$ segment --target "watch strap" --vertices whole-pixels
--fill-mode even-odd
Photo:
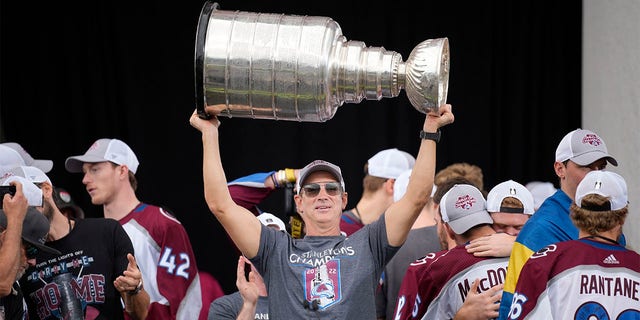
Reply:
[[[128,294],[131,295],[135,295],[139,293],[142,290],[143,286],[143,281],[141,277],[140,280],[140,281],[134,290],[128,291]]]
[[[440,140],[441,136],[441,132],[438,128],[437,132],[433,133],[424,131],[425,130],[421,130],[419,135],[421,139],[426,139],[435,141],[437,144]]]

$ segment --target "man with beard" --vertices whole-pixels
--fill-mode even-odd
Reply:
[[[0,209],[0,261],[3,261],[0,265],[0,319],[25,319],[26,310],[22,291],[17,281],[25,272],[26,268],[35,264],[33,254],[39,250],[54,252],[58,252],[48,247],[43,244],[49,229],[48,221],[33,207],[28,207],[28,202],[22,190],[22,183],[13,181],[12,185],[16,187],[15,195],[7,194],[3,195],[2,202],[2,209]]]
[[[23,289],[29,312],[29,319],[56,319],[68,312],[65,308],[67,302],[81,302],[76,304],[81,310],[71,311],[79,313],[86,319],[146,319],[150,299],[143,287],[142,276],[133,256],[133,247],[127,234],[117,221],[111,219],[97,218],[74,220],[67,218],[56,206],[53,197],[53,186],[46,174],[36,167],[20,166],[11,169],[9,179],[22,177],[28,179],[42,190],[43,200],[42,206],[36,207],[49,222],[47,244],[58,251],[57,253],[38,252],[35,257],[39,263],[28,269],[26,273],[20,280],[20,284]],[[59,281],[70,275],[76,281],[71,281],[71,295],[66,296],[65,283]],[[55,296],[51,296],[50,292],[55,292]]]

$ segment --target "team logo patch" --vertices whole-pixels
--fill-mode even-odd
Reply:
[[[588,134],[582,139],[582,143],[586,143],[596,147],[603,143],[602,142],[598,136],[594,134]]]
[[[467,210],[473,207],[473,206],[476,202],[475,198],[469,195],[463,195],[465,196],[461,196],[456,200],[455,207],[457,208],[461,208]]]
[[[554,252],[557,250],[557,246],[555,244],[551,244],[553,245],[550,245],[541,249],[535,253],[529,258],[532,259],[543,257],[546,256],[550,253]]]
[[[331,260],[326,263],[315,268],[304,270],[305,296],[307,301],[315,301],[317,304],[319,309],[324,309],[340,301],[341,297],[340,268],[340,260]]]
[[[98,141],[94,142],[90,147],[89,150],[95,150],[99,148],[100,147],[100,143],[99,145]]]

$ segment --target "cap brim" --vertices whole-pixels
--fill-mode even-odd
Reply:
[[[581,166],[586,166],[591,164],[599,160],[604,158],[610,163],[615,166],[619,166],[617,160],[610,155],[606,153],[599,151],[592,151],[594,152],[589,152],[575,157],[570,159],[573,162]]]
[[[449,221],[448,223],[452,230],[457,234],[462,234],[470,229],[475,226],[483,224],[493,224],[493,221],[487,211],[479,211],[467,215],[454,221]]]
[[[535,211],[533,207],[534,203],[526,204],[528,202],[520,196],[516,195],[506,195],[498,197],[491,199],[491,203],[487,202],[487,211],[490,213],[504,213],[521,214],[532,215]],[[511,209],[515,211],[510,212],[500,207],[505,198],[509,197],[516,199],[523,205],[523,208],[507,208],[505,209]],[[523,210],[519,213],[518,210]],[[535,200],[532,201],[535,202]]]
[[[22,239],[26,242],[34,246],[40,250],[47,253],[59,255],[61,254],[61,252],[57,250],[42,244],[38,242],[32,241],[23,237]]]
[[[50,172],[53,166],[53,161],[49,160],[34,160],[33,165],[33,166],[38,168],[44,172],[45,173],[46,173]]]
[[[84,212],[79,206],[73,205],[66,205],[58,208],[61,210],[64,209],[70,209],[74,212],[73,214],[74,216],[70,218],[79,219],[84,219],[85,215],[84,216]]]
[[[303,177],[302,175],[299,180],[300,183],[297,191],[299,192],[299,189],[304,185],[305,181],[312,173],[320,171],[324,171],[329,173],[342,185],[344,190],[344,184],[342,179],[341,178],[340,173],[330,166],[322,164],[319,164],[306,171]]]
[[[94,163],[105,162],[109,160],[96,156],[88,155],[83,155],[81,156],[76,156],[67,158],[65,162],[65,167],[67,171],[73,173],[77,173],[82,172],[82,167],[84,163]]]

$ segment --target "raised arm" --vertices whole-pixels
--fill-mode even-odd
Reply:
[[[219,145],[219,130],[220,122],[215,116],[207,120],[201,119],[195,110],[190,119],[190,124],[202,133],[203,155],[203,174],[205,199],[210,210],[225,229],[238,248],[246,257],[251,258],[255,257],[259,247],[261,224],[250,211],[236,204],[233,200],[229,192],[226,179],[221,160]]]
[[[5,230],[0,226],[0,262],[0,292],[0,298],[9,295],[15,282],[18,269],[16,267],[20,260],[20,254],[22,239],[21,239],[23,224],[26,214],[28,206],[27,200],[22,191],[22,185],[19,181],[10,183],[16,186],[16,193],[12,196],[6,193],[0,201],[3,201],[3,209],[6,216],[7,225]]]
[[[436,161],[436,142],[429,139],[422,139],[415,164],[412,171],[405,195],[398,201],[392,204],[387,210],[385,214],[387,236],[389,244],[393,246],[399,246],[403,244],[411,227],[424,206],[425,206],[430,196],[434,180]],[[427,115],[423,127],[423,131],[430,133],[435,133],[442,127],[454,121],[454,116],[451,110],[451,105],[446,104],[439,107],[439,115]],[[416,139],[418,135],[416,132]]]
[[[242,297],[243,301],[242,307],[238,315],[237,320],[252,320],[256,318],[256,307],[260,296],[267,297],[267,291],[266,286],[261,276],[250,261],[240,255],[237,268],[237,278],[236,285]],[[248,282],[245,276],[245,263],[250,265],[251,270],[249,271]]]
[[[150,301],[149,294],[144,289],[142,275],[132,254],[127,254],[128,263],[127,268],[122,275],[117,277],[114,281],[114,286],[120,293],[125,305],[125,311],[134,319],[145,319],[147,318]]]

